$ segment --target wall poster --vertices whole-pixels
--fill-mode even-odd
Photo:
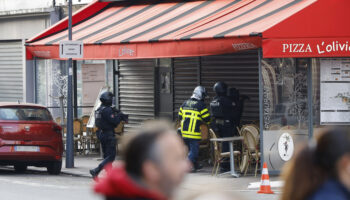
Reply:
[[[106,85],[105,81],[105,64],[82,64],[82,99],[83,111],[83,115],[90,115],[92,108],[94,105],[101,89],[102,88]]]
[[[331,124],[336,125],[346,124],[350,124],[350,59],[321,59],[320,62],[320,85],[321,89],[320,94],[321,100],[320,105],[321,109],[320,113],[321,125]]]

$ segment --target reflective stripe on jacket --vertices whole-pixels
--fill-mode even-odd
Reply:
[[[183,137],[186,138],[197,139],[201,139],[200,124],[205,123],[209,124],[210,120],[210,115],[209,111],[206,107],[204,102],[194,99],[190,99],[186,101],[185,101],[183,105],[180,107],[179,114],[179,118],[181,121],[181,132]]]

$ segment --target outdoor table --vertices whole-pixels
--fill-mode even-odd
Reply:
[[[241,136],[235,136],[237,137],[233,137],[217,138],[213,138],[209,140],[211,141],[224,142],[228,142],[231,144],[229,145],[230,151],[230,172],[229,172],[233,177],[238,178],[239,176],[240,175],[236,173],[234,167],[234,156],[233,143],[234,141],[243,140],[243,137]]]

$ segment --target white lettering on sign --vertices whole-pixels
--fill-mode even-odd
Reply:
[[[329,44],[325,44],[325,42],[320,43],[322,44],[317,44],[317,50],[319,54],[324,54],[326,51],[327,53],[334,52],[339,52],[337,51],[344,52],[350,52],[350,48],[349,43],[348,41],[344,43],[340,43],[337,41],[333,41],[333,42]]]
[[[50,58],[51,56],[51,55],[50,51],[34,51],[33,54],[38,57],[45,58]]]
[[[257,47],[257,46],[251,43],[234,43],[236,44],[232,44],[232,47],[237,51],[252,49],[256,49]]]
[[[131,49],[127,47],[120,47],[119,50],[119,54],[120,58],[122,56],[135,56],[135,50]]]
[[[300,43],[302,44],[283,44],[283,52],[297,53],[312,52],[312,50],[310,44],[305,44],[307,45]]]
[[[282,52],[285,53],[310,53],[315,52],[320,55],[324,54],[325,53],[346,52],[350,52],[350,46],[348,41],[344,42],[334,41],[327,43],[323,41],[322,42],[318,44],[300,43],[286,43],[282,44]]]

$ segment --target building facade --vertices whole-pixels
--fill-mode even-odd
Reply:
[[[12,101],[35,102],[45,104],[49,104],[50,100],[47,96],[52,87],[48,85],[54,73],[50,67],[55,64],[46,61],[44,68],[44,63],[39,62],[37,67],[33,66],[31,62],[26,62],[25,41],[56,23],[67,15],[67,4],[66,0],[40,0],[34,1],[18,0],[14,1],[10,0],[0,0],[0,77],[0,92],[1,94],[0,101]],[[74,0],[73,2],[75,11],[92,0]]]

